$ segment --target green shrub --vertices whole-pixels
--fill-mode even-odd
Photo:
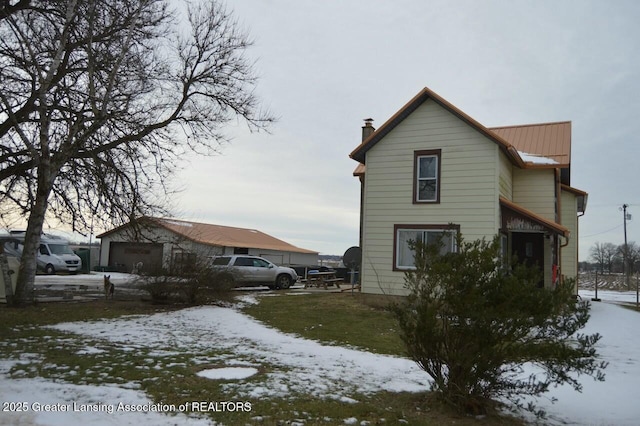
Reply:
[[[466,242],[458,235],[457,253],[439,254],[439,245],[414,244],[416,270],[405,273],[405,285],[411,294],[402,302],[393,304],[391,309],[399,322],[400,334],[409,354],[432,378],[431,387],[443,401],[467,413],[478,414],[486,413],[496,399],[508,400],[518,407],[523,407],[523,396],[539,397],[553,385],[567,383],[579,392],[582,387],[574,376],[586,374],[603,381],[606,364],[597,360],[595,345],[601,336],[578,334],[589,318],[589,302],[576,302],[572,292],[573,282],[566,282],[552,289],[538,289],[539,271],[511,261],[506,262],[501,256],[499,240]],[[539,372],[525,376],[523,367],[525,363]],[[527,408],[541,417],[545,414],[530,403]]]

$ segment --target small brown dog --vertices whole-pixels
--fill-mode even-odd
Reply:
[[[110,281],[110,275],[105,275],[104,278],[104,289],[105,297],[106,301],[110,296],[112,300],[113,298],[115,288],[114,284]]]

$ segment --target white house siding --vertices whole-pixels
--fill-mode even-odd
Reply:
[[[521,169],[513,167],[513,201],[523,207],[551,221],[556,221],[555,200],[555,174],[553,169]]]
[[[509,200],[513,200],[513,168],[512,164],[505,154],[500,150],[499,159],[500,163],[499,176],[499,180],[498,182],[500,195],[504,197]]]
[[[578,238],[577,196],[573,193],[563,190],[561,193],[561,219],[562,225],[568,228],[570,232],[570,237],[568,245],[561,248],[561,274],[568,278],[577,278],[578,268],[577,262]]]
[[[427,100],[366,153],[366,170],[363,210],[363,254],[362,291],[369,293],[404,294],[403,282],[404,272],[393,271],[394,224],[457,224],[466,240],[473,240],[484,237],[491,239],[498,231],[498,191],[497,186],[499,170],[497,145],[461,120],[431,100]],[[439,204],[413,204],[414,151],[441,149],[441,191]]]

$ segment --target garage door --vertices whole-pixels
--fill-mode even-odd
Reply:
[[[109,266],[115,267],[124,272],[131,272],[136,264],[142,262],[142,272],[150,272],[161,269],[162,263],[163,245],[158,243],[140,243],[118,242],[112,242],[110,245],[109,262]]]

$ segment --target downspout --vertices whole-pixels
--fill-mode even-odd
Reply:
[[[364,179],[365,179],[364,175],[359,177],[360,183],[360,207],[359,230],[359,246],[362,250],[363,244],[363,227],[364,223],[363,219],[364,219],[363,213],[364,205],[364,198],[365,184]]]
[[[562,205],[561,200],[562,196],[560,183],[560,169],[555,167],[554,172],[555,189],[556,211],[556,223],[562,224],[562,211],[561,207]],[[569,244],[569,237],[564,235],[563,236],[566,240],[566,244],[560,244],[556,253],[557,257],[557,268],[558,272],[557,281],[562,283],[562,249]]]
[[[576,292],[575,296],[577,301],[578,296],[579,280],[579,246],[576,241],[576,262],[578,274],[577,272],[576,277]],[[576,234],[579,235],[579,221],[580,217],[584,216],[585,212],[583,212],[577,216],[576,227]]]

